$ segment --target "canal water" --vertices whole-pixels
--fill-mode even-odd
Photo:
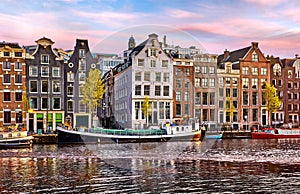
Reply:
[[[156,143],[130,144],[76,145],[61,146],[55,145],[36,145],[31,149],[0,150],[0,193],[300,193],[300,139],[276,140],[230,139],[226,140],[205,140],[201,142],[178,142]]]

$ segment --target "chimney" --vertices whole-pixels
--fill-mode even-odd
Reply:
[[[226,49],[225,48],[224,55],[224,59],[225,59],[229,58],[227,57],[230,56],[230,52]]]
[[[295,57],[297,60],[299,55],[297,53],[296,55],[295,53]]]
[[[258,42],[251,42],[253,48],[258,48]]]

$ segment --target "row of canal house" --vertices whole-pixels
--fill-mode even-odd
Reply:
[[[220,56],[209,54],[197,53],[181,54],[167,47],[159,42],[157,34],[150,34],[147,40],[136,46],[133,37],[129,38],[128,49],[124,52],[125,62],[117,66],[103,76],[108,89],[103,99],[102,107],[98,113],[101,125],[106,127],[117,126],[128,128],[143,128],[147,125],[152,126],[160,126],[176,118],[191,117],[197,117],[203,122],[208,124],[213,129],[219,127],[225,123],[230,123],[233,128],[246,130],[267,125],[268,112],[262,97],[266,82],[274,81],[272,72],[273,60],[265,57],[259,48],[257,42],[252,42],[250,46],[230,52],[226,50]],[[284,103],[280,110],[273,115],[274,125],[279,118],[281,123],[298,122],[298,110],[295,102],[289,104]],[[147,95],[153,104],[147,119],[142,110],[142,104]],[[293,68],[292,74],[296,76],[294,66],[284,64],[284,60],[279,60],[280,68]],[[288,101],[292,99],[299,99],[299,93],[292,95],[288,93]],[[295,81],[290,81],[288,87],[298,89]],[[285,90],[278,89],[281,99],[285,99]],[[234,107],[233,114],[229,114],[229,106],[231,100]]]
[[[163,43],[159,42],[157,34],[150,34],[147,40],[137,46],[133,37],[128,40],[128,48],[124,53],[124,62],[104,74],[103,79],[108,87],[97,113],[101,126],[108,127],[143,128],[147,125],[152,126],[160,126],[177,118],[190,117],[196,117],[209,125],[211,129],[219,127],[225,123],[231,123],[234,129],[249,129],[267,124],[268,113],[262,98],[265,81],[273,83],[276,87],[278,95],[283,102],[279,110],[272,115],[273,124],[280,125],[290,123],[295,126],[299,126],[299,69],[300,59],[281,59],[274,57],[265,57],[255,42],[247,47],[233,51],[224,51],[222,55],[205,54],[194,48],[185,49],[167,46],[165,38]],[[74,50],[70,52],[53,48],[54,42],[47,38],[42,38],[36,41],[36,45],[23,48],[15,43],[0,43],[1,88],[0,99],[2,103],[0,107],[0,126],[8,126],[14,124],[25,124],[28,130],[36,132],[43,130],[49,132],[56,129],[58,125],[67,122],[74,127],[86,126],[91,127],[90,120],[90,113],[86,105],[82,103],[81,86],[91,69],[100,68],[98,63],[89,50],[88,41],[77,39]],[[143,114],[142,105],[146,95],[152,103],[151,112],[148,116]],[[26,93],[30,107],[28,111],[21,99]],[[232,115],[228,114],[229,97],[235,108]]]

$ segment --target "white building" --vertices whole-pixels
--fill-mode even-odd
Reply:
[[[150,34],[148,39],[135,47],[134,44],[129,44],[129,49],[125,52],[129,54],[125,63],[120,65],[115,68],[114,85],[114,115],[118,123],[125,128],[145,128],[148,126],[160,126],[171,121],[173,114],[173,69],[172,60],[162,49],[158,40],[158,35],[154,34]],[[152,105],[152,107],[148,114],[148,120],[142,111],[142,105],[147,95]],[[128,40],[132,42],[132,37]]]

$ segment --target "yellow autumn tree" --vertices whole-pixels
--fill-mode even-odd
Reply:
[[[152,113],[152,103],[150,101],[148,96],[145,96],[145,97],[142,104],[142,112],[146,117],[146,125],[148,128],[148,121],[149,117]]]
[[[102,99],[104,94],[106,91],[105,84],[103,80],[101,78],[101,71],[98,69],[91,69],[89,72],[88,76],[86,79],[85,83],[82,85],[81,90],[83,97],[82,101],[88,106],[89,110],[91,113],[91,123],[92,123],[94,115],[94,111],[95,111],[97,107],[99,107],[101,99]]]
[[[26,89],[26,87],[25,85],[23,90],[22,97],[22,112],[24,128],[27,130],[26,126],[27,116],[27,112],[29,111],[30,107],[30,105]]]
[[[266,105],[266,109],[268,112],[268,125],[272,124],[271,123],[271,117],[272,113],[276,112],[280,107],[281,103],[280,99],[279,98],[276,94],[276,88],[274,86],[267,82],[265,82],[265,89],[263,91],[263,101],[264,101]]]

